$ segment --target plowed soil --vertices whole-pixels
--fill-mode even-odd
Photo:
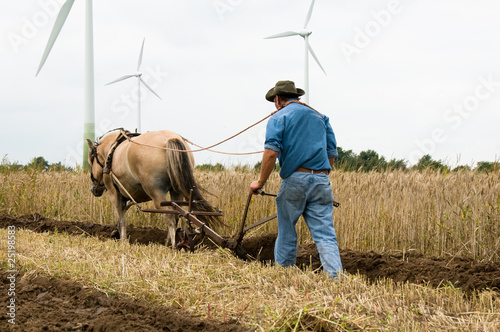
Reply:
[[[0,331],[24,331],[139,331],[232,331],[237,332],[250,330],[234,323],[221,323],[201,320],[200,318],[190,317],[172,308],[164,307],[153,307],[147,303],[122,296],[110,296],[96,289],[83,286],[75,282],[53,277],[35,276],[24,278],[19,274],[16,279],[16,303],[15,326],[8,322],[9,317],[3,314],[0,318]],[[10,299],[7,296],[10,283],[8,277],[9,273],[1,272],[0,295],[1,308],[6,308]]]
[[[244,328],[234,323],[221,324],[187,316],[171,308],[154,308],[145,303],[121,296],[109,297],[96,289],[86,288],[71,281],[39,276],[28,278],[16,285],[18,305],[14,330],[25,331],[126,331],[245,331]],[[421,283],[435,287],[450,283],[468,292],[485,289],[491,289],[500,293],[500,264],[489,262],[484,263],[465,258],[455,257],[449,259],[426,257],[416,253],[390,255],[341,249],[341,257],[344,269],[348,273],[360,273],[372,281],[382,278],[390,278],[397,282]],[[70,234],[84,234],[104,239],[109,239],[114,226],[66,221],[55,221],[36,214],[16,218],[8,215],[0,215],[0,227],[5,228],[12,225],[37,232],[57,232]],[[264,236],[245,238],[242,245],[248,254],[262,261],[274,261],[273,250],[276,234],[271,234]],[[168,232],[153,228],[139,228],[129,225],[127,231],[131,243],[147,244],[151,243],[164,244]],[[297,255],[297,265],[317,268],[321,265],[315,245],[299,247]],[[2,272],[1,276],[0,305],[5,308],[7,304],[8,274]],[[8,316],[2,316],[0,320],[0,326],[10,326],[7,322]]]

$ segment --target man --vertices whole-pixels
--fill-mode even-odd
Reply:
[[[250,183],[250,191],[255,194],[257,190],[263,187],[274,167],[277,157],[281,166],[280,175],[283,180],[277,199],[278,231],[274,254],[276,263],[283,266],[293,266],[296,260],[297,242],[296,223],[302,214],[318,249],[324,272],[336,279],[342,267],[332,215],[333,211],[333,196],[328,174],[332,168],[334,160],[338,156],[335,137],[328,118],[297,99],[306,92],[296,87],[293,81],[280,81],[266,93],[266,100],[274,103],[277,110],[269,119],[266,130],[266,139],[259,180]]]

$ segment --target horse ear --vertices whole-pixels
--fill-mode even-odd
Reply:
[[[95,147],[93,142],[89,139],[87,139],[87,142],[90,149],[93,149]]]

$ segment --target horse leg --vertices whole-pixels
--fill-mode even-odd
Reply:
[[[175,238],[178,218],[180,217],[176,214],[164,214],[164,220],[168,228],[168,236],[165,241],[165,245],[168,246],[169,242],[173,249],[176,249],[176,242]],[[149,193],[150,197],[152,197],[154,204],[157,209],[162,209],[161,202],[166,200],[166,194],[160,193]],[[171,200],[178,200],[181,196],[176,196],[171,194]]]
[[[120,194],[117,198],[115,208],[116,206],[116,211],[118,219],[116,226],[119,232],[121,242],[122,241],[127,241],[127,236],[126,223],[125,214],[129,207],[127,204],[127,200],[122,196]]]
[[[168,246],[169,241],[173,249],[177,249],[176,245],[176,241],[175,239],[177,224],[178,216],[176,215],[169,214],[165,214],[164,218],[166,223],[167,223],[168,229],[168,237],[166,240],[166,245]]]

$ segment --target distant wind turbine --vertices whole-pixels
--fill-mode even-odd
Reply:
[[[88,153],[88,145],[86,141],[88,139],[95,140],[95,109],[94,86],[94,66],[93,43],[93,19],[92,0],[86,0],[85,11],[85,54],[84,77],[84,117],[83,140],[83,168],[89,168],[87,159]],[[67,18],[75,0],[67,0],[62,6],[58,15],[51,33],[36,74],[37,76],[45,63],[52,48]]]
[[[141,87],[141,83],[156,96],[161,100],[161,97],[141,78],[142,74],[139,70],[142,62],[145,39],[144,37],[142,44],[138,62],[136,70],[136,73],[123,76],[105,85],[115,84],[114,83],[133,77],[137,77],[137,82],[138,86],[137,91],[137,101],[138,105],[137,122],[137,131],[141,133],[141,91],[140,93]]]
[[[304,88],[306,92],[304,98],[306,103],[310,102],[309,101],[309,65],[309,53],[310,53],[326,76],[326,73],[314,52],[308,41],[308,38],[311,34],[313,32],[306,29],[311,17],[315,1],[316,0],[312,0],[312,2],[307,15],[304,27],[300,32],[289,31],[281,33],[266,37],[264,39],[282,38],[283,37],[295,36],[297,35],[303,37],[305,42],[305,63],[304,84]]]

